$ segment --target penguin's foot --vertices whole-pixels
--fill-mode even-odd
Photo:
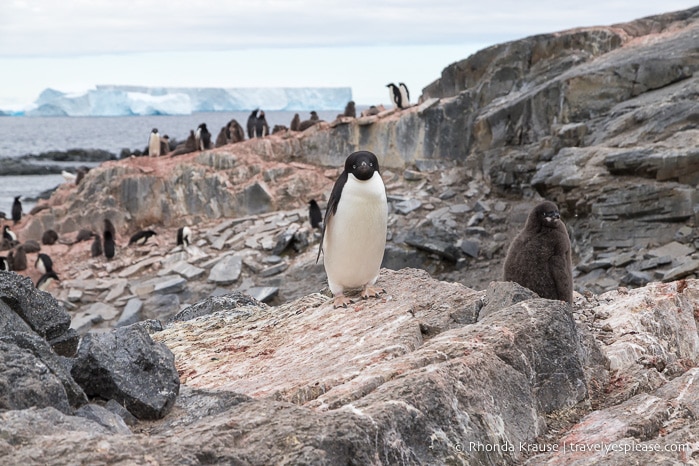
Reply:
[[[361,293],[361,298],[363,299],[367,299],[370,297],[374,297],[378,298],[379,297],[381,293],[385,293],[384,289],[379,287],[375,287],[367,285],[368,286],[365,286]]]
[[[347,297],[343,295],[345,294],[340,294],[335,297],[333,301],[333,308],[338,308],[340,307],[347,308],[348,305],[352,304],[353,300]]]

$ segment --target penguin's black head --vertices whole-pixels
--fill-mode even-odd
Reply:
[[[528,223],[530,222],[534,224],[552,228],[557,228],[557,222],[560,218],[560,213],[557,206],[553,202],[545,201],[536,206],[531,213]]]
[[[152,133],[158,133],[158,129],[157,128],[153,128],[152,131]]]
[[[354,175],[358,179],[364,181],[368,180],[373,176],[374,172],[379,172],[379,165],[377,157],[372,152],[366,151],[357,151],[349,155],[345,163],[345,171]]]

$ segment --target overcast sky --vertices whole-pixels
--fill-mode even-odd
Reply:
[[[31,102],[47,87],[67,92],[81,92],[100,84],[125,84],[155,86],[226,87],[274,86],[285,87],[348,86],[357,104],[389,103],[385,83],[402,81],[407,84],[415,101],[424,87],[439,77],[443,68],[487,46],[532,35],[585,26],[607,25],[694,6],[692,1],[626,0],[566,0],[529,2],[518,0],[434,0],[428,1],[392,0],[145,0],[133,1],[103,0],[0,0],[0,109],[18,109]]]

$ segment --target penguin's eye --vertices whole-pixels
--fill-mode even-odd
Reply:
[[[357,166],[355,163],[353,166],[353,169],[356,169],[357,167]]]

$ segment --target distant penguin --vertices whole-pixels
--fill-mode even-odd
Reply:
[[[52,245],[56,243],[58,239],[58,235],[56,231],[50,229],[45,231],[42,235],[42,241],[41,239],[42,244],[47,245]]]
[[[389,88],[389,96],[390,100],[398,109],[403,108],[402,102],[402,98],[400,90],[394,83],[390,83],[385,86]]]
[[[93,233],[92,235],[94,238],[93,242],[91,246],[91,256],[93,257],[97,257],[103,255],[102,242],[100,235]]]
[[[209,149],[211,146],[211,133],[209,132],[205,123],[199,125],[195,134],[195,138],[197,147],[197,150],[203,151]]]
[[[320,229],[322,224],[322,213],[316,201],[313,199],[309,201],[309,220],[312,228],[316,229]]]
[[[259,108],[257,108],[252,111],[247,120],[246,127],[247,125],[247,130],[248,138],[251,139],[255,137],[256,130],[256,126],[257,114],[259,110]]]
[[[110,260],[115,256],[115,243],[113,234],[110,231],[106,230],[104,232],[104,254],[107,259]]]
[[[59,278],[56,273],[52,270],[44,273],[37,282],[36,287],[38,290],[45,291],[49,288],[54,281],[59,281]]]
[[[197,141],[195,133],[193,130],[190,130],[190,133],[184,145],[185,151],[184,153],[192,152],[197,150]]]
[[[293,131],[300,131],[300,117],[298,113],[295,113],[295,114],[290,124],[290,130]]]
[[[256,137],[261,138],[266,136],[270,134],[269,130],[269,126],[266,120],[264,111],[260,111],[256,119],[255,126],[255,131]]]
[[[141,230],[131,236],[128,244],[130,245],[134,244],[141,245],[145,244],[151,236],[157,235],[156,231],[150,230]]]
[[[8,254],[11,258],[11,264],[12,270],[17,271],[22,271],[27,269],[27,261],[26,252],[22,246],[18,246],[12,251]]]
[[[343,116],[348,117],[356,118],[356,111],[355,102],[353,101],[349,101],[346,106],[344,111]]]
[[[235,119],[231,119],[226,126],[226,136],[229,143],[233,143],[240,142],[245,140],[245,132],[242,126]]]
[[[89,167],[78,167],[75,182],[76,185],[79,185],[82,181],[90,169]]]
[[[311,111],[310,114],[311,115],[309,120],[305,120],[300,123],[299,126],[299,131],[304,131],[312,126],[316,125],[320,121],[319,117],[316,111]]]
[[[183,245],[186,249],[191,243],[191,231],[189,227],[184,226],[177,229],[177,245]]]
[[[220,128],[220,130],[215,141],[215,145],[214,145],[216,148],[224,146],[228,144],[227,128],[225,126]]]
[[[80,242],[88,240],[92,237],[94,233],[92,231],[85,229],[81,229],[77,232],[75,243]]]
[[[7,257],[1,256],[0,257],[0,271],[10,271],[10,265],[8,260]]]
[[[401,96],[401,108],[408,108],[410,105],[410,97],[408,89],[406,84],[402,82],[399,83],[399,88]]]
[[[44,274],[48,272],[53,270],[53,263],[51,258],[47,254],[39,253],[34,265],[35,269],[39,271],[40,273]]]
[[[76,184],[77,176],[77,174],[72,173],[65,170],[62,170],[61,174],[65,181],[72,184]]]
[[[524,227],[515,238],[508,249],[504,265],[504,280],[515,282],[533,291],[543,298],[568,302],[572,303],[573,287],[571,245],[568,233],[564,224],[560,219],[560,213],[555,203],[548,201],[543,201],[531,210]]]
[[[148,152],[150,157],[156,157],[160,156],[161,147],[160,142],[161,144],[160,136],[157,128],[153,128],[149,136],[148,143]]]
[[[383,290],[374,286],[378,278],[385,248],[387,228],[388,206],[385,186],[380,174],[378,160],[374,153],[366,151],[358,151],[349,155],[345,162],[344,170],[333,186],[325,215],[318,260],[322,251],[324,255],[324,267],[327,275],[329,287],[334,297],[333,307],[345,307],[352,302],[343,292],[347,289],[363,287],[361,297],[378,296]]]
[[[17,235],[10,229],[9,225],[4,225],[3,230],[3,238],[8,241],[10,242],[17,241]]]
[[[161,156],[166,155],[170,152],[169,137],[166,133],[165,135],[164,134],[160,139],[160,154]]]
[[[15,225],[16,224],[20,221],[20,220],[22,216],[22,205],[20,199],[21,196],[15,196],[12,208],[12,219]]]

